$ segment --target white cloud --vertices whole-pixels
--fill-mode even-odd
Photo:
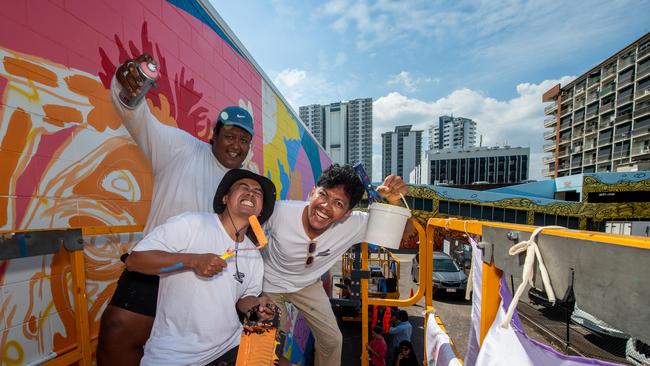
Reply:
[[[503,145],[531,147],[530,179],[541,179],[541,161],[544,129],[543,124],[544,117],[541,97],[543,93],[559,82],[564,85],[570,82],[574,77],[565,76],[558,80],[546,80],[538,84],[523,83],[516,86],[517,96],[509,100],[498,100],[471,89],[459,89],[442,98],[431,102],[407,97],[397,92],[393,92],[376,100],[373,105],[373,152],[381,155],[381,133],[394,130],[395,125],[412,124],[414,130],[425,130],[423,140],[426,145],[428,138],[428,126],[437,121],[439,116],[450,114],[470,118],[477,122],[477,133],[483,135],[483,146]],[[376,166],[373,159],[373,173],[381,170],[381,160]]]
[[[418,86],[422,84],[426,84],[430,83],[439,82],[439,79],[435,78],[425,77],[413,77],[409,72],[405,71],[401,71],[400,73],[391,76],[387,81],[387,85],[391,86],[395,85],[399,85],[403,87],[405,91],[414,92],[418,90]]]
[[[325,104],[346,99],[346,93],[354,89],[356,81],[352,79],[347,80],[341,83],[332,83],[325,72],[315,72],[299,69],[285,69],[272,76],[273,82],[296,112],[300,106],[312,104]],[[271,71],[271,75],[275,74]]]

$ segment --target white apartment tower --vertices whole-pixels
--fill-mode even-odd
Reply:
[[[474,147],[476,143],[476,122],[468,118],[448,116],[440,116],[438,125],[431,125],[429,128],[429,137],[428,150],[461,149]]]
[[[391,132],[382,133],[382,179],[391,174],[395,174],[402,177],[407,180],[411,171],[420,163],[422,152],[422,130],[411,131],[412,125],[396,126],[395,131]]]
[[[334,162],[352,165],[362,161],[368,176],[372,176],[372,98],[362,98],[344,102],[338,102],[325,105],[316,104],[299,107],[299,113],[301,119],[310,130],[319,143],[324,147]]]

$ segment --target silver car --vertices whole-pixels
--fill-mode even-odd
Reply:
[[[467,286],[467,275],[462,271],[454,260],[448,255],[442,252],[434,251],[433,268],[433,276],[434,292],[457,293],[464,294]],[[414,282],[418,283],[419,269],[419,254],[416,254],[412,260],[411,275]]]

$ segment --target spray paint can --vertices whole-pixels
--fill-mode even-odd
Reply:
[[[136,65],[136,61],[130,61],[130,63],[135,64],[136,69],[138,72],[142,85],[140,88],[139,93],[134,96],[125,88],[123,87],[119,94],[119,101],[125,108],[134,109],[146,95],[147,93],[155,83],[159,75],[158,70],[158,66],[154,59],[148,62],[144,61]],[[129,73],[130,65],[126,69],[125,73]]]
[[[382,203],[382,199],[378,192],[374,189],[371,183],[370,179],[365,171],[362,163],[356,163],[353,167],[358,176],[362,182],[367,193],[369,203],[376,202]]]

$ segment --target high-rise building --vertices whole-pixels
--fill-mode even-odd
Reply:
[[[544,133],[544,139],[549,141],[543,146],[543,151],[551,154],[543,157],[544,168],[541,175],[559,177],[582,173],[616,171],[617,167],[650,160],[650,32],[563,87],[559,83],[542,96],[542,102],[550,102],[544,109],[546,117],[543,125],[550,129]]]
[[[480,183],[491,184],[515,184],[528,180],[530,148],[518,147],[475,147],[466,149],[456,149],[434,150],[427,151],[425,159],[428,172],[420,171],[421,184],[435,184],[442,183],[452,185],[464,185]]]
[[[323,109],[321,105],[317,104],[311,104],[313,105],[303,106],[299,107],[299,111],[300,117],[307,127],[312,133],[317,141],[322,145],[324,145],[322,141],[323,135]]]
[[[300,118],[310,130],[314,136],[329,154],[333,161],[342,164],[354,164],[362,162],[368,175],[372,177],[372,98],[362,98],[344,102],[338,102],[325,105],[316,104],[299,107]]]
[[[382,179],[391,174],[395,174],[402,177],[408,181],[408,174],[420,163],[422,152],[422,130],[417,130],[411,131],[412,125],[396,126],[395,131],[391,132],[382,133]]]
[[[476,122],[468,118],[448,116],[441,116],[437,125],[431,125],[429,128],[428,150],[456,149],[469,148],[475,146],[476,142]]]

